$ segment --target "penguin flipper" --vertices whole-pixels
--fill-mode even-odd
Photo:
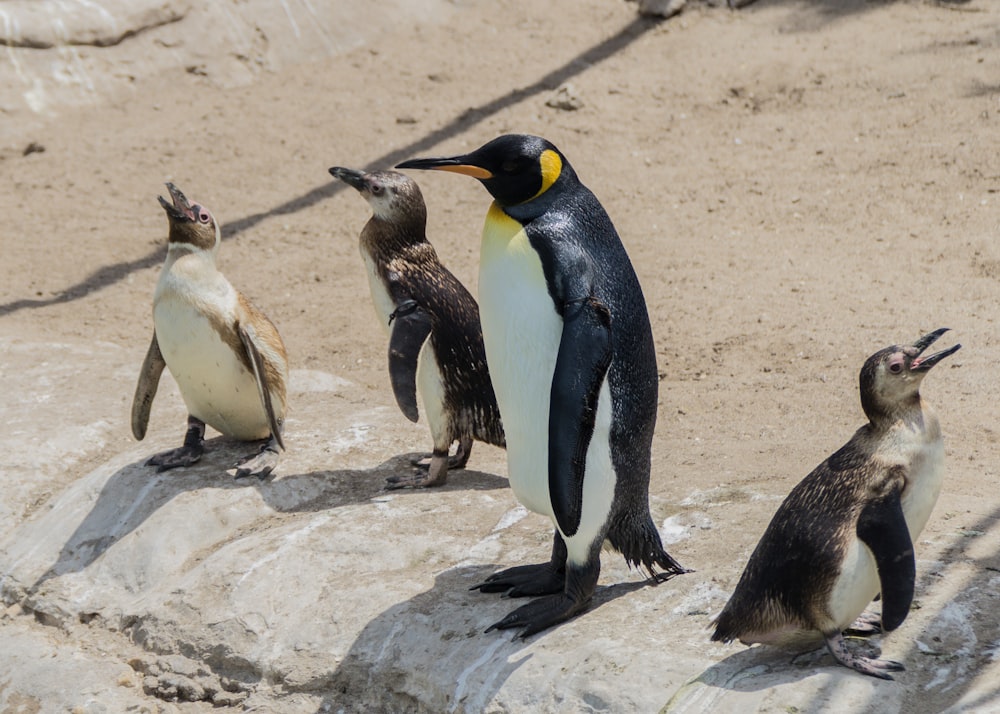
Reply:
[[[159,347],[155,331],[142,365],[133,400],[131,412],[131,426],[134,437],[139,441],[143,440],[146,433],[151,407],[158,388],[159,379],[166,364]]]
[[[273,407],[268,379],[263,357],[257,346],[258,337],[252,324],[240,322],[238,326],[238,333],[251,365],[258,391],[269,425],[272,437],[283,450],[285,449],[281,432],[281,427]]]
[[[548,469],[550,498],[557,524],[564,536],[571,537],[578,531],[582,513],[584,480],[587,451],[594,431],[599,393],[611,362],[612,354],[610,325],[611,317],[609,309],[594,297],[567,303],[550,396]]]
[[[400,302],[390,317],[390,325],[395,324],[391,332],[388,353],[388,362],[390,378],[394,395],[401,411],[410,421],[417,423],[419,416],[416,395],[416,376],[418,357],[423,345],[431,331],[432,325],[430,315],[412,299]]]
[[[880,581],[882,605],[882,628],[887,632],[896,629],[906,618],[914,595],[915,577],[915,562],[913,546],[903,512],[900,497],[901,489],[897,488],[887,495],[866,505],[860,515],[856,530],[858,536],[868,547],[874,555]]]

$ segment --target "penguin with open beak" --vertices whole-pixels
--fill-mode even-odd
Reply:
[[[162,471],[197,463],[203,454],[206,423],[229,437],[248,441],[265,440],[259,451],[236,464],[236,476],[266,478],[277,465],[279,449],[284,449],[282,430],[285,416],[288,363],[285,347],[276,328],[216,267],[216,256],[221,240],[220,228],[211,212],[202,205],[190,203],[175,185],[167,183],[171,201],[158,197],[169,221],[168,252],[153,295],[154,332],[140,374],[133,401],[131,423],[136,440],[143,440],[162,370],[167,367],[177,383],[188,410],[188,427],[183,446],[152,456],[146,463]]]
[[[904,670],[902,663],[863,656],[848,649],[842,632],[849,629],[867,633],[896,630],[905,620],[915,593],[914,542],[927,522],[941,489],[944,473],[944,447],[938,417],[919,392],[923,380],[932,367],[961,348],[959,344],[924,357],[924,353],[947,329],[942,327],[908,345],[887,347],[868,357],[860,373],[860,400],[868,421],[851,439],[810,473],[791,492],[778,509],[752,555],[731,597],[715,621],[714,640],[796,647],[824,641],[836,661],[863,674],[892,680],[890,672]],[[877,594],[881,594],[881,617],[861,614]]]

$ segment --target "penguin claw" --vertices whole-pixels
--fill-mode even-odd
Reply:
[[[485,634],[495,630],[522,628],[516,635],[514,639],[525,639],[539,632],[569,619],[583,610],[587,606],[587,601],[581,602],[561,593],[540,598],[520,607],[486,629]]]
[[[187,445],[178,448],[156,454],[149,458],[143,465],[157,467],[157,473],[180,467],[195,465],[201,459],[204,449],[199,446],[191,446]]]
[[[837,662],[860,673],[886,680],[895,681],[889,673],[893,671],[906,671],[902,663],[888,659],[870,658],[850,651],[842,634],[838,632],[826,637],[826,642],[829,650]]]
[[[266,480],[272,473],[278,462],[278,453],[266,449],[257,454],[244,458],[235,465],[236,470],[234,478],[239,479],[255,476],[262,481]]]
[[[555,569],[550,562],[509,568],[490,575],[486,580],[469,588],[485,593],[503,593],[504,597],[513,598],[555,594],[563,591],[565,583],[565,572]]]
[[[432,455],[426,474],[399,475],[387,477],[385,486],[385,490],[395,490],[405,488],[420,488],[441,486],[446,483],[449,468],[447,457]]]

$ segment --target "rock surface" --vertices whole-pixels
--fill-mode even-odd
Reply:
[[[252,1],[236,4],[102,3],[118,24],[103,24],[95,3],[72,3],[75,42],[99,42],[36,49],[9,41],[1,72],[21,71],[2,94],[0,227],[0,416],[4,425],[0,511],[0,712],[270,712],[951,712],[1000,710],[1000,512],[995,365],[1000,272],[997,135],[1000,6],[990,0],[960,3],[760,2],[737,13],[689,1],[683,14],[662,23],[636,17],[636,4],[595,0],[271,4]],[[398,413],[385,376],[385,338],[374,323],[356,240],[369,209],[329,181],[328,165],[388,166],[405,157],[469,150],[501,131],[544,133],[564,150],[610,212],[633,258],[650,307],[662,376],[650,507],[672,554],[696,571],[652,588],[616,554],[604,553],[600,587],[588,613],[525,642],[484,629],[520,603],[467,590],[495,568],[547,558],[550,525],[519,507],[506,485],[504,452],[477,443],[468,469],[435,491],[385,492],[382,483],[430,445],[427,430]],[[824,651],[795,654],[709,643],[709,629],[776,506],[793,485],[860,425],[856,373],[870,352],[943,325],[966,347],[928,377],[924,390],[945,428],[949,472],[941,499],[917,545],[917,601],[902,628],[872,644],[908,667],[894,682],[877,681],[836,666]],[[155,196],[172,179],[224,223],[220,268],[275,320],[288,345],[293,369],[286,451],[272,481],[234,481],[230,468],[247,447],[216,437],[198,467],[159,475],[142,465],[147,456],[181,442],[185,414],[174,384],[165,375],[144,443],[129,436],[129,404],[151,329],[149,309],[167,229]],[[485,194],[473,181],[434,174],[418,177],[429,205],[430,235],[445,263],[474,291]],[[575,112],[545,106],[552,92],[570,83],[585,101]],[[119,19],[125,11],[176,14],[180,19],[143,29]],[[0,2],[0,12],[53,10],[64,4]],[[38,46],[55,31],[41,22],[30,35]]]

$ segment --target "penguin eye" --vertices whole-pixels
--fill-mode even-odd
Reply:
[[[211,218],[210,214],[207,211],[203,210],[199,212],[199,221],[203,223],[208,223]]]
[[[519,167],[519,163],[513,159],[509,159],[504,161],[501,165],[501,172],[507,174],[512,174],[516,173]]]
[[[372,194],[376,196],[383,194],[383,186],[380,184],[372,184],[370,189]]]
[[[903,364],[901,360],[894,360],[889,363],[888,368],[891,373],[896,374],[900,373],[903,368]]]

